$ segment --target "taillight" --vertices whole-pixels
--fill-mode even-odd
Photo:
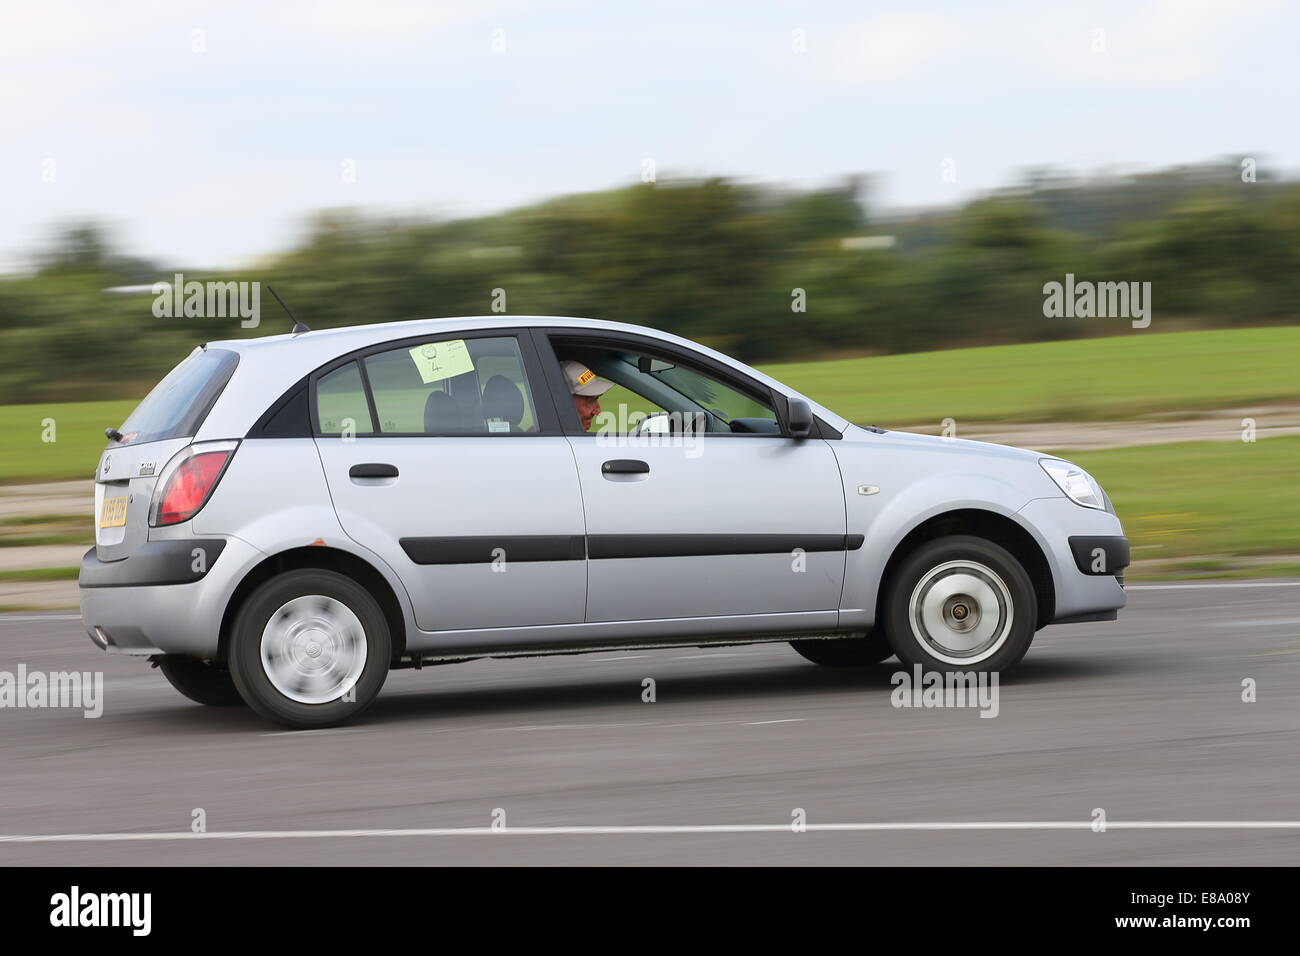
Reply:
[[[214,489],[235,449],[231,448],[195,453],[180,463],[166,479],[160,494],[155,495],[154,513],[150,523],[154,526],[168,525],[188,520],[201,509]]]

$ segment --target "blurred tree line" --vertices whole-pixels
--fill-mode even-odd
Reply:
[[[108,288],[168,281],[178,271],[188,280],[258,281],[275,285],[297,315],[315,328],[417,317],[489,314],[498,288],[510,314],[588,315],[647,325],[688,336],[753,362],[1128,333],[1125,320],[1044,318],[1042,285],[1072,272],[1078,280],[1152,282],[1154,328],[1292,322],[1300,283],[1300,184],[1278,181],[1243,182],[1235,161],[1079,182],[1032,170],[1019,185],[953,209],[869,219],[860,179],[830,189],[796,192],[720,179],[663,182],[562,198],[488,217],[449,221],[381,219],[343,210],[316,215],[298,246],[245,270],[214,272],[140,260],[115,251],[104,230],[92,223],[67,226],[27,275],[0,278],[0,403],[131,397],[142,393],[198,342],[287,331],[290,323],[263,287],[260,328],[242,330],[238,318],[156,318],[152,292],[111,293]],[[798,311],[795,290],[804,290],[805,311]]]

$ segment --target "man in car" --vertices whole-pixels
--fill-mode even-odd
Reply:
[[[612,387],[614,383],[596,377],[595,373],[578,361],[566,360],[560,363],[566,383],[573,398],[584,431],[588,430],[594,417],[600,413],[601,408],[598,398]]]

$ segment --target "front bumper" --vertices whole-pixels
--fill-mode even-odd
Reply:
[[[1072,621],[1112,619],[1104,612],[1112,612],[1124,607],[1128,601],[1122,583],[1123,568],[1128,565],[1128,546],[1119,519],[1111,513],[1083,507],[1063,497],[1033,499],[1017,514],[1035,536],[1048,562],[1054,582],[1055,608],[1052,623]],[[1103,552],[1100,558],[1093,552],[1099,549]]]
[[[99,562],[93,549],[84,556],[79,580],[82,621],[92,641],[105,652],[131,655],[180,654],[209,659],[217,654],[222,618],[232,593],[248,569],[266,556],[243,540],[231,537],[172,541],[152,541],[136,555],[116,562]]]

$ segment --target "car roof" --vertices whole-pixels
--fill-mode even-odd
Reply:
[[[685,338],[653,328],[608,320],[563,316],[501,315],[412,319],[249,338],[212,341],[205,346],[238,352],[241,360],[236,371],[237,389],[228,387],[201,428],[201,436],[242,434],[270,404],[299,379],[335,358],[369,346],[425,334],[442,334],[485,329],[565,328],[619,331],[639,334],[706,354],[787,394],[807,399],[783,384],[725,354]],[[808,399],[821,418],[842,432],[849,423],[844,418]],[[232,392],[241,396],[238,403],[231,401]]]

